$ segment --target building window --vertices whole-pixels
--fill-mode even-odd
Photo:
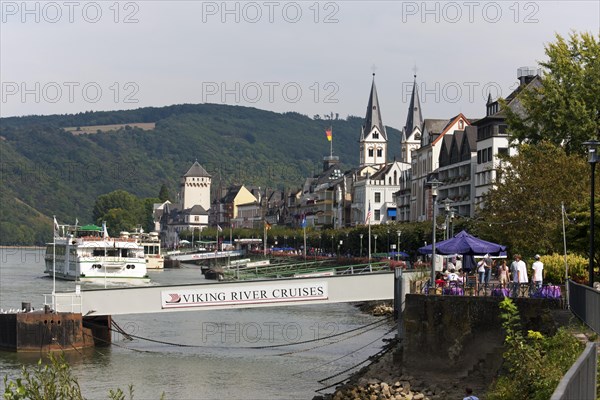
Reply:
[[[383,149],[379,148],[377,150],[377,157],[382,157],[382,150]]]
[[[377,132],[373,132],[372,136],[374,140],[375,139],[379,139],[379,133]]]
[[[379,192],[375,192],[374,195],[374,202],[376,203],[380,203],[381,201],[381,193]]]
[[[372,148],[371,147],[368,151],[368,155],[369,157],[373,157],[374,152]]]
[[[375,221],[379,221],[381,217],[380,212],[380,210],[374,210],[374,219]]]
[[[194,216],[194,220],[195,222],[199,222],[199,216]]]
[[[461,119],[459,122],[458,120],[458,128],[459,130],[463,130],[464,128],[464,123]]]

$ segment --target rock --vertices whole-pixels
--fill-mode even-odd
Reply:
[[[423,393],[420,393],[416,394],[413,398],[413,400],[421,400],[425,398],[425,395]]]
[[[372,400],[378,400],[378,396],[375,394],[371,394],[373,395],[370,395],[369,399]]]
[[[401,381],[396,381],[393,386],[395,387],[393,388],[398,388],[402,386],[400,382]]]
[[[388,384],[384,382],[381,386],[381,394],[387,398],[391,397],[391,393],[390,388]]]

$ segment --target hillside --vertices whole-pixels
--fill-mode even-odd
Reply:
[[[240,183],[266,187],[296,188],[305,178],[320,170],[322,157],[330,152],[324,131],[331,123],[325,120],[317,120],[295,113],[280,114],[247,107],[205,104],[199,105],[186,104],[157,108],[143,108],[129,111],[91,112],[69,115],[13,117],[0,119],[0,148],[2,183],[0,191],[0,244],[21,244],[42,243],[51,237],[51,218],[54,213],[60,222],[90,221],[92,207],[97,196],[120,188],[141,197],[156,197],[162,183],[166,183],[173,193],[177,193],[178,179],[196,159],[213,175],[213,186]],[[358,139],[363,118],[349,117],[345,120],[332,121],[334,152],[348,168],[358,161]],[[399,154],[400,131],[388,128],[390,158]],[[97,133],[88,133],[92,125]]]

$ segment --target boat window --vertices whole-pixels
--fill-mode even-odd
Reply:
[[[107,256],[112,257],[118,257],[119,255],[119,250],[121,249],[107,249]]]
[[[92,254],[93,254],[94,257],[103,257],[105,255],[104,250],[105,249],[94,249]]]

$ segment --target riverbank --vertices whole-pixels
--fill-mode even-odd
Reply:
[[[410,372],[410,368],[403,368],[402,357],[402,344],[397,338],[387,342],[382,350],[383,354],[379,358],[373,359],[371,364],[352,375],[347,382],[337,387],[334,393],[316,396],[312,400],[372,399],[417,400],[439,400],[464,398],[465,386],[473,387],[475,395],[480,397],[485,394],[488,384],[485,379],[471,376],[469,381],[446,377],[438,374],[427,376],[413,376]],[[378,316],[393,314],[393,308],[390,302],[364,302],[356,305],[363,312]]]
[[[334,393],[313,397],[313,400],[371,399],[416,400],[445,400],[464,398],[464,388],[470,385],[474,390],[474,394],[480,397],[485,394],[487,383],[482,381],[469,382],[451,379],[441,376],[415,376],[402,372],[402,345],[395,338],[385,346],[385,354],[368,366],[362,369],[350,377],[347,383],[337,387]]]

